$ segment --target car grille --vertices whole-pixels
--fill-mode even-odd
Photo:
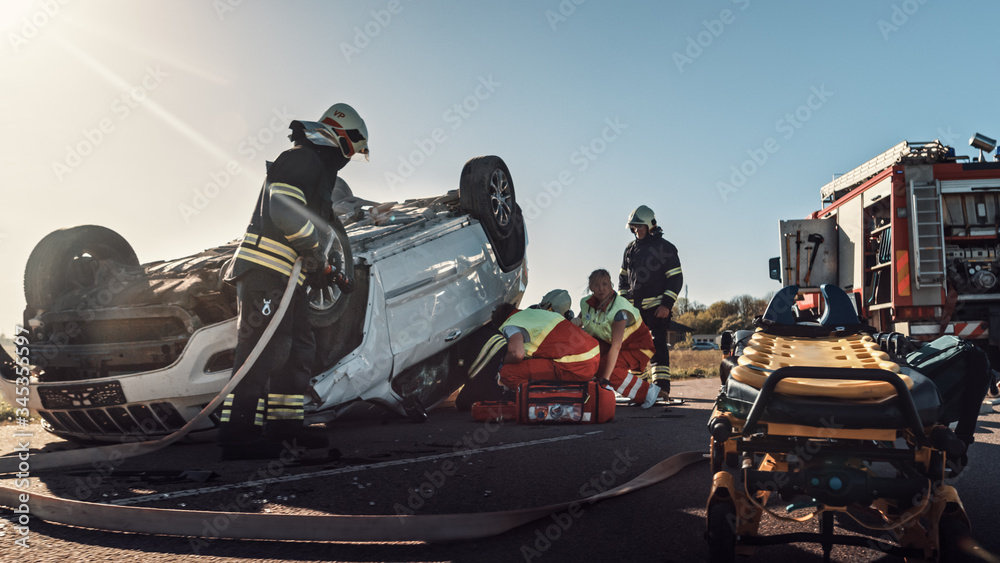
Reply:
[[[74,385],[42,386],[37,387],[38,394],[44,408],[49,410],[88,407],[98,407],[118,405],[127,402],[119,381],[108,381],[99,383]]]
[[[126,406],[115,406],[104,408],[91,408],[67,410],[41,410],[37,413],[58,433],[83,434],[94,437],[125,435],[160,435],[170,433],[181,428],[186,421],[171,403],[134,404]]]
[[[93,344],[139,342],[160,340],[168,337],[185,336],[189,333],[182,319],[174,317],[154,317],[152,318],[135,318],[101,319],[78,323],[79,334],[73,338],[73,344]]]

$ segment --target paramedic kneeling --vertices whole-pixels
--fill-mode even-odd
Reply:
[[[507,341],[507,350],[499,375],[499,382],[509,389],[516,390],[520,384],[535,380],[555,380],[588,381],[595,377],[600,361],[600,349],[598,341],[568,320],[558,312],[541,309],[518,310],[513,304],[500,304],[493,313],[492,322]]]

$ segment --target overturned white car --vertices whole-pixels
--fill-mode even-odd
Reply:
[[[330,421],[361,401],[372,402],[417,420],[469,379],[469,367],[491,331],[487,326],[492,309],[502,301],[518,303],[526,286],[525,229],[508,168],[498,156],[472,158],[462,170],[459,188],[439,197],[381,204],[356,199],[345,184],[338,184],[334,207],[342,223],[328,229],[331,259],[354,265],[355,291],[344,295],[334,286],[309,292],[318,351],[306,407],[307,423]],[[32,368],[27,406],[44,420],[46,428],[60,437],[83,441],[118,441],[125,435],[163,436],[183,426],[214,398],[231,377],[236,336],[236,290],[220,281],[220,270],[234,254],[238,241],[177,260],[140,264],[129,243],[105,227],[86,225],[56,231],[43,238],[32,251],[25,272],[24,347]],[[15,361],[3,353],[0,388],[9,404],[17,401]],[[203,434],[219,424],[214,414],[194,432]]]

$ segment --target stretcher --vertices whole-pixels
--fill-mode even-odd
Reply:
[[[798,323],[793,306],[798,286],[789,286],[777,293],[756,323],[758,327],[737,358],[728,358],[728,371],[709,422],[712,483],[707,505],[706,526],[710,562],[732,562],[736,555],[751,555],[757,547],[789,543],[818,543],[827,562],[835,545],[863,546],[916,561],[964,561],[971,538],[971,525],[956,490],[948,480],[964,469],[968,444],[954,434],[944,413],[956,411],[943,403],[935,381],[879,346],[880,337],[859,318],[849,297],[839,287],[821,286],[825,312],[818,322]],[[959,410],[976,409],[958,416],[976,417],[986,387],[976,400],[963,402]],[[785,522],[782,527],[801,531],[766,535],[773,528],[769,519]],[[989,373],[969,373],[968,378],[977,391]],[[988,363],[977,368],[989,372]]]

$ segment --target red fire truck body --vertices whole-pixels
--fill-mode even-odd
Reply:
[[[818,286],[829,282],[854,293],[860,312],[877,329],[902,333],[919,340],[930,340],[949,333],[974,342],[996,355],[1000,338],[1000,162],[980,158],[956,157],[954,150],[936,141],[928,143],[903,142],[820,188],[824,207],[802,220],[780,221],[781,257],[771,265],[771,277],[801,288],[800,310],[819,307]],[[978,134],[972,146],[992,152],[995,142]]]

